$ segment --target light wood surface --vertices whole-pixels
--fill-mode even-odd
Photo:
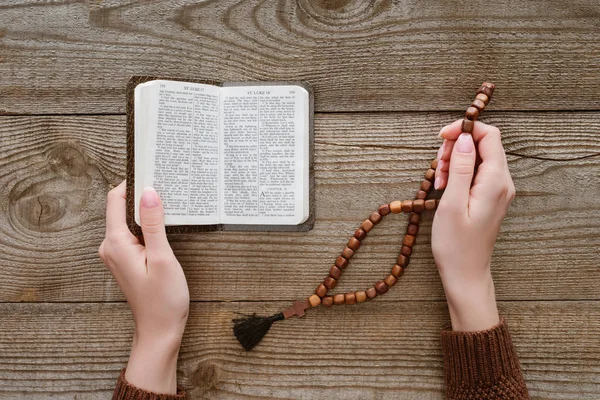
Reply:
[[[314,85],[315,97],[316,227],[309,233],[214,233],[171,236],[170,240],[188,280],[193,304],[179,363],[179,379],[195,399],[443,399],[442,358],[439,331],[448,321],[443,291],[431,255],[429,238],[432,216],[425,217],[409,270],[388,294],[371,303],[331,310],[312,310],[305,319],[278,323],[254,352],[244,353],[231,334],[231,319],[239,313],[272,313],[312,292],[361,220],[381,203],[411,197],[440,143],[436,136],[442,126],[460,117],[482,80],[492,80],[498,87],[482,121],[499,126],[518,194],[504,222],[492,263],[500,311],[507,317],[532,399],[600,399],[600,138],[600,7],[593,1],[470,2],[333,0],[128,2],[50,2],[11,0],[0,5],[0,399],[107,399],[127,359],[132,331],[131,315],[119,289],[98,258],[97,249],[103,237],[105,194],[125,176],[125,85],[131,76],[140,74],[229,80],[304,80]],[[395,259],[405,224],[403,216],[391,216],[375,229],[358,252],[335,291],[363,288],[384,277]]]

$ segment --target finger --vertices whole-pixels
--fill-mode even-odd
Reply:
[[[154,189],[150,187],[146,187],[143,191],[141,199],[140,210],[140,219],[142,231],[144,238],[147,256],[149,261],[166,254],[171,254],[172,252],[166,236],[164,221],[164,210],[159,196]]]
[[[447,180],[449,165],[450,165],[449,161],[456,141],[454,140],[448,140],[446,139],[438,152],[438,165],[436,169],[436,180],[434,180],[434,189],[439,190],[445,187]]]
[[[441,201],[447,203],[446,207],[458,211],[466,211],[468,207],[469,196],[474,170],[476,154],[473,139],[470,134],[463,134],[458,137],[451,156],[447,184],[445,192]]]
[[[126,223],[126,181],[124,181],[109,192],[107,196],[106,213],[106,225],[107,235],[118,232],[128,231]]]

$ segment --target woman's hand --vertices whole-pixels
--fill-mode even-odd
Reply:
[[[170,246],[165,233],[163,208],[158,195],[152,188],[145,188],[142,197],[140,211],[141,224],[145,246],[128,230],[126,219],[125,181],[109,192],[107,199],[106,226],[106,236],[99,249],[100,257],[115,278],[131,308],[135,324],[135,329],[131,353],[125,376],[128,382],[142,389],[162,394],[175,394],[177,390],[176,379],[176,366],[179,349],[189,310],[189,293],[185,275]]]
[[[499,319],[490,267],[491,258],[499,229],[507,210],[515,195],[515,188],[509,172],[503,147],[500,138],[500,131],[496,128],[476,121],[472,135],[461,132],[461,120],[441,129],[440,136],[445,139],[439,152],[435,183],[437,189],[445,189],[434,218],[432,230],[432,250],[446,293],[453,329],[459,331],[478,331],[488,329],[499,323]],[[477,172],[473,180],[476,163]]]

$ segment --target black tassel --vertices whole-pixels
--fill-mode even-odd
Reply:
[[[246,351],[253,349],[262,339],[267,334],[273,322],[285,319],[283,313],[279,313],[268,317],[264,317],[253,315],[235,319],[233,321],[234,325],[233,330],[235,336]]]

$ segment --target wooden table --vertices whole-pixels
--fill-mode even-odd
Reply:
[[[277,324],[256,351],[244,353],[231,334],[231,319],[238,313],[271,313],[312,292],[359,222],[379,203],[410,197],[440,143],[436,133],[444,125],[460,117],[483,79],[497,83],[495,97],[483,120],[500,128],[518,194],[502,227],[492,264],[501,313],[507,317],[533,399],[600,399],[600,127],[600,8],[596,1],[469,2],[321,0],[166,2],[42,2],[15,0],[0,5],[0,399],[107,399],[127,358],[133,329],[129,308],[96,252],[104,234],[105,193],[125,177],[125,84],[133,74],[166,75],[224,80],[307,80],[315,86],[315,133],[316,223],[312,232],[283,234],[215,233],[174,236],[170,240],[187,276],[192,299],[191,312],[180,357],[179,379],[195,398],[360,399],[442,399],[443,385],[440,330],[449,320],[444,295],[430,252],[431,216],[426,217],[409,270],[389,295],[360,306],[316,310],[303,319]],[[339,286],[341,290],[365,287],[380,278],[393,262],[405,224],[402,215],[386,219],[358,253]]]

